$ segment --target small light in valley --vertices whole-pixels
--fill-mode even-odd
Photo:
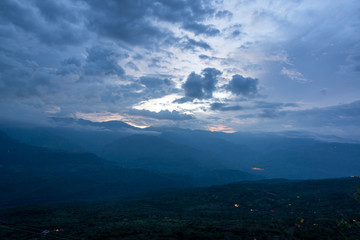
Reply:
[[[263,168],[253,167],[252,170],[260,171],[264,171],[264,169]]]

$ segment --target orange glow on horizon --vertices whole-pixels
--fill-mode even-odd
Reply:
[[[265,170],[263,168],[259,168],[255,167],[253,168],[252,169],[252,170],[263,171]]]
[[[233,133],[237,131],[235,131],[231,128],[224,125],[218,125],[214,124],[207,126],[207,128],[209,131],[216,132],[218,132]]]

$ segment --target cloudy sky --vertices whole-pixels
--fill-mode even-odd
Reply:
[[[136,126],[170,126],[217,131],[311,131],[356,139],[360,139],[360,6],[357,0],[336,1],[284,0],[216,0],[212,1],[182,0],[113,0],[69,0],[57,1],[35,0],[0,0],[0,118],[39,121],[48,117],[74,117],[96,121],[121,120]]]

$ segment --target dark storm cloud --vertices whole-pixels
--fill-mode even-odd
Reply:
[[[155,16],[160,19],[175,23],[185,21],[199,21],[209,16],[211,16],[215,13],[215,9],[208,1],[204,0],[195,1],[191,0],[160,0],[155,2],[153,11]]]
[[[122,58],[128,58],[128,54],[124,52],[122,53],[115,52],[113,49],[102,46],[95,46],[87,50],[88,55],[86,59],[86,63],[84,67],[84,73],[87,75],[92,76],[111,75],[115,75],[120,76],[125,74],[124,69],[118,65],[117,61]]]
[[[87,55],[84,59],[80,59],[75,57],[71,57],[66,59],[61,62],[61,66],[57,69],[56,74],[64,76],[70,74],[74,74],[78,75],[79,79],[84,82],[89,81],[102,81],[101,77],[110,76],[116,76],[120,77],[125,75],[124,69],[118,64],[118,60],[128,58],[129,56],[126,52],[116,49],[112,46],[101,45],[97,45],[87,49]]]
[[[164,85],[164,80],[157,77],[145,76],[140,78],[140,82],[146,86],[148,88],[157,88],[161,86],[163,83]]]
[[[161,61],[162,63],[162,59],[159,57],[154,57],[156,58],[151,58],[151,63],[147,65],[149,66],[147,67],[151,67],[162,68]]]
[[[157,46],[163,44],[172,44],[180,39],[175,38],[170,30],[160,27],[148,19],[180,24],[190,31],[200,34],[212,35],[216,33],[216,29],[210,26],[204,25],[198,22],[214,14],[214,9],[208,4],[201,1],[149,1],[139,0],[105,1],[99,0],[70,2],[66,1],[44,1],[40,0],[28,1],[20,1],[4,0],[0,2],[0,19],[12,25],[17,29],[36,36],[39,40],[47,44],[65,45],[81,43],[88,39],[88,30],[96,33],[103,37],[108,37],[132,45],[139,45],[149,47]],[[193,22],[197,22],[197,26],[191,26]]]
[[[209,44],[202,40],[197,41],[194,39],[186,37],[180,44],[180,47],[187,50],[194,50],[198,48],[200,48],[206,50],[211,50],[212,48]]]
[[[222,10],[224,11],[219,11],[214,15],[218,18],[226,18],[231,19],[233,15],[230,11],[226,10]]]
[[[142,87],[136,91],[137,97],[141,99],[148,100],[150,99],[164,97],[162,96],[166,95],[179,92],[179,89],[174,88],[174,82],[170,79],[174,76],[168,75],[146,75],[139,78],[134,79],[130,80]]]
[[[79,17],[77,13],[71,10],[73,9],[69,7],[63,2],[61,1],[50,1],[36,0],[34,1],[33,1],[39,10],[40,13],[47,21],[52,22],[60,22],[64,20],[65,19],[68,21],[75,22],[79,22]]]
[[[212,58],[206,55],[202,54],[198,56],[200,59],[206,60],[210,60]]]
[[[185,103],[191,101],[192,101],[195,99],[191,97],[183,97],[178,99],[177,99],[172,102],[173,103],[179,103],[180,104]]]
[[[156,112],[152,112],[147,110],[142,110],[132,109],[128,111],[128,114],[136,116],[140,116],[153,118],[161,120],[170,120],[177,121],[194,119],[193,115],[183,114],[175,110],[171,111],[167,110],[163,110],[157,113]]]
[[[63,64],[68,65],[74,65],[78,67],[82,66],[81,65],[81,60],[77,58],[73,57],[71,57],[63,61]]]
[[[90,7],[87,13],[87,25],[89,29],[96,32],[100,35],[108,37],[125,42],[131,45],[143,45],[147,46],[164,39],[162,38],[168,34],[165,30],[157,28],[153,24],[146,20],[146,17],[150,12],[152,6],[151,1],[135,1],[131,0],[117,1],[110,1],[95,0],[87,2]]]
[[[258,90],[257,87],[258,83],[258,79],[247,77],[246,78],[240,75],[233,75],[232,79],[226,87],[226,89],[233,93],[233,94],[238,95],[248,96],[256,94]]]
[[[198,56],[200,59],[205,60],[220,60],[221,62],[221,64],[226,65],[227,65],[226,61],[223,60],[225,60],[224,58],[212,57],[209,56],[204,54],[202,54]]]
[[[165,0],[155,1],[133,0],[111,1],[94,0],[87,2],[90,7],[87,13],[87,24],[90,29],[104,36],[119,40],[131,45],[141,45],[147,47],[160,46],[158,45],[173,43],[179,41],[174,36],[172,32],[164,28],[157,26],[153,22],[149,21],[149,18],[172,23],[178,23],[188,30],[198,34],[213,35],[217,33],[216,29],[210,26],[200,24],[196,26],[192,24],[214,14],[215,11],[212,6],[202,1],[195,1],[185,0],[181,1]]]
[[[189,75],[186,81],[182,86],[185,92],[185,97],[192,98],[202,99],[211,98],[217,82],[217,76],[221,75],[222,73],[218,70],[214,68],[207,68],[202,71],[201,75],[199,75],[193,72]]]
[[[128,61],[130,62],[126,63],[126,66],[136,71],[140,71],[138,67],[136,66],[137,65],[132,62],[132,61]]]
[[[183,25],[183,28],[186,30],[192,31],[196,35],[202,34],[208,36],[215,36],[221,33],[220,32],[220,31],[212,25],[206,25],[193,22],[188,22]]]
[[[80,59],[73,57],[69,57],[71,58],[66,59],[63,61],[62,61],[61,65],[56,72],[57,75],[61,75],[63,76],[67,75],[72,74],[80,75],[82,71],[81,66],[82,64]]]
[[[244,35],[246,35],[246,33],[244,33],[242,29],[244,27],[240,24],[235,24],[223,29],[224,34],[230,39],[238,39]]]
[[[0,56],[0,98],[27,98],[38,97],[43,95],[43,91],[50,89],[54,87],[52,83],[53,74],[51,70],[41,69],[37,63],[28,59],[22,59],[23,56],[14,54],[13,52],[3,52]]]
[[[231,33],[231,37],[235,38],[240,36],[241,32],[239,30],[235,30]]]
[[[87,37],[86,31],[78,26],[80,20],[77,15],[77,9],[68,7],[66,4],[61,1],[22,1],[4,0],[0,2],[0,20],[14,27],[18,31],[22,31],[37,37],[43,43],[51,45],[60,45],[77,44],[83,42]]]
[[[243,108],[242,106],[236,105],[229,105],[224,103],[220,103],[216,102],[217,103],[212,103],[210,106],[211,110],[220,111],[235,111],[242,110]]]

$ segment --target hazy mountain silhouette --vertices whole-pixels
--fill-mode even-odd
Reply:
[[[101,156],[105,158],[119,163],[123,166],[129,168],[139,168],[162,173],[168,173],[189,174],[200,184],[217,184],[235,181],[260,179],[261,177],[238,170],[230,170],[225,167],[221,158],[214,157],[214,155],[183,144],[176,144],[166,140],[158,136],[137,135],[132,136],[120,139],[104,147]]]
[[[175,128],[156,128],[138,129],[117,121],[113,121],[105,123],[95,123],[85,120],[63,119],[55,119],[63,123],[52,127],[24,128],[20,126],[2,127],[10,136],[25,143],[56,149],[84,152],[91,152],[118,163],[125,167],[146,169],[152,171],[172,173],[191,174],[197,177],[207,173],[200,172],[200,170],[213,171],[218,170],[222,172],[226,169],[259,174],[268,177],[279,177],[297,179],[326,178],[333,177],[345,177],[351,175],[360,175],[360,144],[350,143],[344,143],[343,139],[321,136],[328,141],[321,141],[317,138],[313,138],[311,134],[291,132],[275,133],[248,133],[242,132],[230,134],[225,133]],[[338,140],[340,142],[330,142],[327,140]],[[256,172],[253,168],[260,170]],[[224,179],[228,177],[224,175]],[[236,178],[240,180],[244,178]]]
[[[0,196],[1,194],[0,206],[13,205],[28,203],[34,203],[82,200],[98,200],[124,196],[133,193],[146,191],[163,188],[191,186],[189,179],[178,176],[161,175],[140,170],[136,170],[124,169],[117,165],[99,158],[93,154],[89,153],[75,153],[30,146],[11,139],[5,134],[0,132]]]

